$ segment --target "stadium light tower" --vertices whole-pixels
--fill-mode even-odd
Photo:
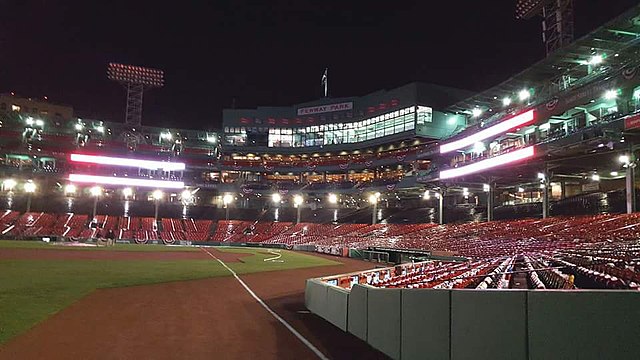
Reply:
[[[90,193],[94,198],[93,208],[92,217],[91,221],[94,221],[96,219],[97,207],[98,199],[102,193],[102,188],[99,186],[95,186],[91,188],[90,189]]]
[[[127,102],[125,124],[133,126],[141,126],[143,95],[145,89],[164,86],[164,74],[162,70],[137,66],[114,63],[109,63],[107,71],[107,75],[110,80],[116,81],[124,85],[127,90]]]
[[[381,194],[378,192],[370,195],[368,199],[371,204],[373,209],[372,214],[372,224],[375,225],[377,221],[376,215],[377,211],[377,206]]]
[[[233,202],[234,198],[235,197],[231,194],[225,194],[223,197],[223,204],[226,210],[226,219],[228,222],[229,218],[229,205]]]
[[[154,200],[155,204],[154,223],[154,230],[158,228],[158,214],[159,204],[163,197],[164,197],[164,194],[160,189],[153,191],[152,196]]]
[[[540,14],[543,18],[542,27],[542,35],[545,46],[547,56],[572,42],[574,38],[573,0],[517,0],[516,5],[516,19],[529,19]]]

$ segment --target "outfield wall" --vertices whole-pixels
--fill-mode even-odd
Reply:
[[[305,301],[309,310],[343,330],[353,334],[394,359],[604,359],[637,359],[640,349],[640,292],[632,291],[586,290],[462,290],[410,289],[383,289],[357,284],[349,291],[316,279],[308,279],[306,286]]]

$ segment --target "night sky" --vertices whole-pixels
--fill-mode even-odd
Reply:
[[[124,118],[125,94],[123,87],[106,79],[106,64],[111,61],[159,68],[165,71],[165,87],[146,92],[143,123],[147,125],[214,129],[220,126],[223,108],[230,108],[235,97],[236,107],[279,106],[314,100],[321,96],[320,80],[324,68],[329,67],[330,96],[334,97],[363,95],[377,90],[396,87],[412,81],[423,81],[477,91],[493,86],[544,57],[539,18],[523,21],[514,18],[515,0],[383,1],[322,1],[268,0],[256,5],[250,1],[173,1],[170,7],[159,6],[160,1],[117,1],[7,0],[0,8],[0,92],[14,91],[19,95],[29,97],[48,96],[51,101],[73,105],[78,116],[121,122]],[[584,35],[635,4],[639,0],[575,0],[576,36]]]

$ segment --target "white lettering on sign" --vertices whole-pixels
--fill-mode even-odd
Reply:
[[[343,103],[329,104],[325,105],[309,107],[299,108],[297,111],[297,115],[308,115],[324,113],[331,112],[351,110],[353,109],[353,102],[345,102]]]

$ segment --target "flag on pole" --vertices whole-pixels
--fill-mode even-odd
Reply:
[[[324,88],[324,97],[327,97],[328,93],[328,68],[325,68],[321,81],[321,84]]]

